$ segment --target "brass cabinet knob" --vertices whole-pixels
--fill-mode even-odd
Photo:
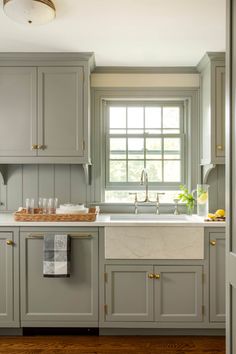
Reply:
[[[210,243],[213,247],[214,246],[216,245],[216,241],[215,240],[211,240]]]
[[[37,150],[38,149],[38,145],[37,144],[33,144],[32,146],[32,150]]]
[[[42,150],[44,149],[44,145],[39,145],[38,144],[37,149]]]
[[[149,280],[150,279],[154,279],[154,274],[150,273],[148,275]]]
[[[14,244],[15,243],[11,240],[7,240],[6,242],[8,246],[9,245],[13,246]]]
[[[217,145],[217,150],[223,150],[223,146],[221,145]]]
[[[154,275],[155,279],[160,279],[160,274],[156,274]]]

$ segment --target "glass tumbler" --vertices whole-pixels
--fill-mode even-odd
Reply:
[[[34,214],[34,199],[32,198],[26,198],[26,212],[29,214]]]
[[[56,198],[49,198],[48,201],[48,214],[54,214],[56,213],[56,209],[58,204],[58,199]]]

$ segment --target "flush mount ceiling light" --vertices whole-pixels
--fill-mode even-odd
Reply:
[[[56,14],[56,9],[54,3],[50,0],[3,0],[3,5],[5,14],[12,19],[17,22],[24,24],[29,24],[38,25],[47,23],[51,21],[55,18]]]

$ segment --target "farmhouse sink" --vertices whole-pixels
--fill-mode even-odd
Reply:
[[[166,214],[156,215],[158,214],[111,214],[110,216],[110,220],[113,221],[160,221],[180,222],[184,221],[195,222],[199,220],[200,219],[196,216],[198,215],[190,216],[184,214],[180,215]]]

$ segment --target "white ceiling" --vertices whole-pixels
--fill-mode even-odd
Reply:
[[[0,51],[20,51],[27,52],[44,51],[77,52],[90,51],[95,52],[97,66],[195,66],[206,51],[225,51],[225,7],[226,0],[82,0],[54,0],[57,10],[57,18],[49,24],[35,27],[22,25],[15,23],[5,16],[0,7]]]

